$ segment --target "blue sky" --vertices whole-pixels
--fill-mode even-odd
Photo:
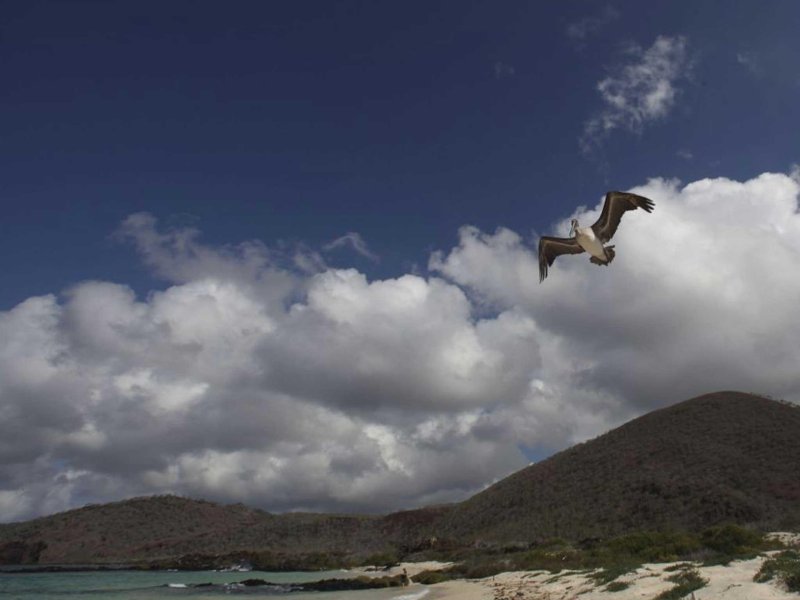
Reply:
[[[0,522],[138,494],[173,492],[282,510],[387,510],[460,499],[527,463],[645,412],[705,391],[734,388],[800,400],[794,272],[800,254],[797,197],[800,180],[800,4],[793,1],[737,2],[43,2],[3,1],[0,29],[0,273]],[[590,223],[609,189],[636,190],[657,202],[653,215],[629,214],[616,237],[618,258],[607,270],[571,256],[560,259],[540,286],[535,251],[538,235],[562,232],[571,215]]]
[[[655,175],[688,181],[707,176],[747,177],[767,170],[784,170],[797,160],[798,38],[793,34],[800,12],[795,2],[751,3],[552,3],[374,2],[220,3],[43,2],[4,2],[2,122],[2,267],[6,280],[0,295],[0,307],[9,308],[30,295],[58,291],[82,279],[99,278],[133,283],[141,294],[157,284],[138,268],[129,249],[107,239],[129,213],[146,210],[168,223],[194,224],[211,243],[235,243],[245,239],[300,241],[316,247],[356,230],[382,260],[362,265],[374,276],[396,275],[426,262],[429,250],[454,243],[457,227],[468,223],[487,230],[512,225],[523,233],[542,232],[578,204],[592,203],[609,188],[626,188]],[[649,48],[658,36],[686,37],[686,71],[674,82],[678,95],[668,115],[643,123],[639,133],[620,127],[605,138],[595,157],[582,152],[578,142],[588,121],[604,107],[596,84],[631,61],[630,47]],[[341,264],[353,258],[337,254],[330,261]]]

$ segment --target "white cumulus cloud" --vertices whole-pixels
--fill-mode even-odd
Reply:
[[[800,258],[799,181],[788,174],[766,173],[747,181],[704,179],[686,185],[655,178],[632,190],[656,201],[654,213],[627,212],[614,239],[618,257],[607,269],[590,264],[585,255],[559,257],[545,283],[539,284],[534,242],[507,228],[488,232],[464,226],[457,246],[431,255],[428,274],[371,280],[355,269],[318,268],[297,272],[291,256],[254,242],[221,248],[202,244],[198,232],[160,229],[154,218],[141,214],[127,219],[122,230],[147,263],[169,281],[167,287],[140,298],[124,284],[82,281],[60,295],[32,297],[0,315],[0,520],[7,521],[139,494],[174,492],[226,502],[242,501],[271,510],[385,511],[460,499],[528,463],[522,448],[554,451],[596,435],[643,412],[708,391],[739,388],[800,402],[800,320],[796,318],[800,281],[794,274]],[[602,196],[594,206],[565,216],[554,228],[564,235],[571,216],[590,224],[600,213]]]
[[[241,500],[276,510],[384,510],[452,500],[479,489],[486,480],[525,463],[516,446],[478,438],[471,430],[481,413],[524,400],[529,368],[538,360],[532,320],[515,310],[478,319],[462,289],[439,278],[410,275],[373,282],[354,269],[328,269],[300,274],[281,266],[287,257],[255,242],[217,249],[200,243],[198,231],[162,231],[151,215],[137,214],[124,221],[122,232],[155,271],[173,283],[140,299],[125,285],[95,281],[80,282],[61,295],[31,298],[0,316],[0,510],[0,519],[21,518],[70,507],[80,500],[105,501],[142,493],[176,492],[225,501]]]

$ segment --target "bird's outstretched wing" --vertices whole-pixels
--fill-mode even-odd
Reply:
[[[592,227],[597,238],[604,244],[608,242],[615,234],[624,212],[640,208],[644,210],[648,213],[652,211],[655,205],[650,199],[635,194],[616,191],[611,191],[606,194],[604,205],[600,216],[598,220]]]
[[[552,265],[556,257],[562,254],[578,254],[585,251],[577,242],[574,238],[562,238],[546,236],[541,236],[539,243],[538,251],[539,259],[540,283],[546,278],[548,271],[548,267]]]

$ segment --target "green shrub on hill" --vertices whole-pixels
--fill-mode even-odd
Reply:
[[[664,532],[642,531],[614,538],[605,544],[607,551],[612,557],[628,556],[646,562],[668,562],[673,561],[697,551],[702,547],[701,541],[694,535],[684,532]]]
[[[756,552],[764,547],[764,540],[762,535],[752,530],[733,524],[728,524],[720,526],[712,527],[702,532],[702,541],[705,546],[721,554],[736,555],[745,554],[751,552]]]
[[[363,561],[365,565],[389,568],[397,565],[401,562],[397,552],[389,551],[378,553],[367,556]]]

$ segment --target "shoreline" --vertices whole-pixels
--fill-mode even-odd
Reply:
[[[790,592],[777,580],[757,582],[753,579],[765,561],[783,551],[773,549],[754,558],[735,560],[726,565],[706,565],[685,561],[662,563],[646,563],[605,583],[594,576],[603,570],[565,570],[556,573],[545,570],[504,572],[484,579],[461,579],[426,585],[414,582],[414,577],[424,571],[446,569],[454,563],[437,561],[415,562],[404,562],[387,569],[376,566],[364,566],[346,570],[347,577],[399,577],[405,572],[410,578],[411,586],[393,588],[397,598],[440,600],[579,600],[627,600],[652,599],[676,586],[682,575],[690,575],[701,580],[702,585],[694,590],[694,600],[790,600],[800,597],[799,592]],[[771,534],[776,537],[781,536],[788,545],[797,548],[800,543],[800,534]],[[51,565],[45,569],[4,570],[8,574],[52,572],[57,571]],[[57,573],[69,570],[96,571],[125,570],[124,566],[120,569],[98,568],[58,569]],[[691,598],[689,589],[684,597]]]

